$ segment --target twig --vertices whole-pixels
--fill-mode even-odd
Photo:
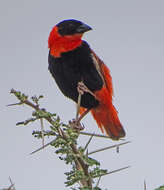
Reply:
[[[112,139],[108,136],[103,135],[99,134],[86,132],[78,131],[78,134],[88,136],[98,137],[102,138],[106,138],[111,140]],[[66,128],[70,128],[70,126],[63,126]],[[118,139],[124,141],[126,140],[124,139]],[[54,134],[56,133],[51,133]],[[63,131],[64,131],[64,130],[63,129]]]
[[[102,176],[100,176],[97,182],[96,187],[98,187]]]
[[[43,118],[40,119],[41,127],[41,131],[42,141],[42,145],[44,149],[44,131]]]
[[[144,179],[144,190],[146,190],[147,189],[146,185],[146,181]]]
[[[8,107],[12,106],[24,104],[21,102],[17,103],[9,104],[7,105]]]
[[[126,166],[128,167],[125,167],[115,170],[112,171],[101,175],[102,176],[97,176],[100,177],[114,173],[124,170],[130,168],[130,166]],[[96,176],[95,178],[97,178]]]
[[[79,131],[79,134],[88,136],[92,136],[97,137],[110,139],[111,141],[111,137],[104,135],[92,133]],[[122,138],[123,139],[118,139],[120,140],[124,140],[122,141],[126,140]]]
[[[93,137],[93,135],[91,136],[90,137],[84,148],[84,152],[88,147],[88,146],[90,143]]]
[[[9,176],[9,180],[11,184],[8,188],[6,188],[0,189],[1,190],[15,190],[14,184]]]
[[[14,184],[11,179],[11,177],[9,177],[9,180],[11,184],[9,188],[8,189],[8,190],[12,190],[13,187],[13,190],[15,190]]]
[[[53,140],[43,146],[32,152],[29,154],[31,155],[41,150],[42,150],[54,142],[55,142],[56,139]]]
[[[104,148],[98,149],[87,154],[89,155],[102,151],[109,149],[110,149],[124,145],[130,143],[130,141],[129,141],[122,143],[110,146]]]
[[[87,184],[85,182],[84,185],[88,185],[88,187],[92,187],[92,180],[90,176],[88,171],[88,167],[85,163],[83,159],[80,155],[81,155],[77,148],[75,144],[70,144],[71,147],[73,152],[74,152],[75,155],[78,155],[77,158],[78,163],[77,168],[83,168],[82,169],[83,171],[86,176],[88,177]],[[62,135],[63,133],[63,137],[67,142],[67,136],[61,129]],[[80,163],[80,167],[79,166]]]

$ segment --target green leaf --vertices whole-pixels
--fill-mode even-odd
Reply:
[[[95,166],[93,165],[97,166],[100,166],[100,163],[96,160],[92,158],[85,156],[85,158],[84,158],[88,165],[91,166]]]
[[[85,179],[85,176],[83,171],[81,170],[76,170],[69,172],[65,173],[67,176],[67,182],[65,182],[66,186],[71,186],[77,182],[78,182],[83,179]]]
[[[98,167],[94,168],[90,173],[90,175],[93,177],[91,178],[96,178],[101,176],[107,174],[107,170],[101,169]]]
[[[160,186],[159,188],[155,189],[156,190],[164,190],[164,186]]]

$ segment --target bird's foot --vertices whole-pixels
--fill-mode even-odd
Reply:
[[[85,84],[81,81],[82,82],[78,82],[77,90],[79,94],[83,95],[85,92],[89,93],[94,96],[95,96],[93,92],[91,92]]]
[[[78,120],[74,119],[71,121],[69,121],[69,125],[72,126],[70,127],[78,131],[84,130],[84,125],[81,124]]]

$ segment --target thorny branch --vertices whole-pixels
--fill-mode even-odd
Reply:
[[[61,118],[53,119],[56,114],[52,114],[41,108],[40,107],[38,102],[43,96],[36,97],[32,97],[32,101],[29,100],[27,96],[16,90],[12,89],[10,93],[15,95],[19,101],[19,103],[9,105],[20,105],[24,104],[34,109],[33,118],[22,122],[17,123],[17,125],[25,125],[36,120],[41,120],[45,119],[51,126],[52,130],[47,132],[43,131],[35,132],[34,130],[33,135],[39,138],[46,136],[55,136],[55,140],[43,146],[45,147],[51,144],[52,146],[55,142],[56,149],[61,144],[62,148],[58,149],[55,153],[69,154],[69,156],[65,158],[66,163],[70,163],[74,162],[75,166],[73,171],[65,173],[68,177],[68,182],[66,182],[67,186],[70,186],[76,183],[80,182],[81,184],[80,190],[92,190],[99,190],[98,185],[101,177],[105,175],[113,173],[128,168],[126,167],[116,170],[109,172],[107,170],[103,170],[98,167],[100,163],[93,159],[88,157],[88,150],[85,155],[85,150],[86,150],[94,135],[95,136],[106,137],[106,136],[87,133],[82,132],[78,132],[73,129],[69,126],[59,122]],[[85,146],[85,148],[79,147],[78,149],[76,141],[79,135],[80,134],[87,135],[91,136],[91,137]],[[94,178],[99,178],[96,186],[93,188],[92,184]],[[79,102],[78,100],[76,119],[78,118],[79,107],[81,96],[79,96]],[[42,147],[37,150],[32,152],[32,154],[44,148]],[[97,167],[93,169],[88,169],[94,165]],[[98,152],[102,150],[97,150],[90,153]],[[72,152],[70,155],[69,148]],[[108,147],[103,149],[110,149]],[[121,145],[127,143],[122,143]],[[112,146],[111,148],[116,146]],[[75,170],[76,167],[76,172]]]
[[[16,190],[14,184],[9,176],[9,180],[11,184],[8,188],[6,188],[0,189],[1,190]]]
[[[81,157],[80,155],[82,154],[78,151],[78,150],[76,145],[74,144],[70,144],[70,148],[71,147],[74,154],[77,155],[77,161],[75,162],[76,166],[79,170],[82,169],[84,173],[87,178],[87,179],[84,183],[84,179],[82,182],[84,186],[87,186],[92,188],[92,180],[89,174],[88,170],[88,166]],[[40,111],[41,112],[46,110],[41,109],[38,104],[36,105],[34,104],[26,98],[22,98],[22,100],[17,94],[19,93],[13,89],[11,91],[11,94],[13,94],[20,100],[20,104],[25,104],[31,107],[37,111]],[[67,136],[65,132],[59,127],[58,129],[57,127],[57,130],[60,136],[67,142],[69,141]],[[51,117],[50,117],[45,114],[46,115],[42,117],[46,120],[52,125],[54,124],[54,122]]]

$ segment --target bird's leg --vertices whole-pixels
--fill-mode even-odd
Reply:
[[[88,114],[87,113],[91,110],[89,109],[85,110],[81,115],[78,119],[78,117],[80,108],[81,98],[81,96],[86,92],[91,94],[91,95],[95,97],[94,93],[89,90],[85,84],[81,81],[81,82],[78,83],[77,90],[79,94],[78,99],[77,108],[76,119],[73,119],[75,120],[69,122],[69,123],[71,127],[76,129],[78,130],[82,130],[84,129],[84,125],[81,125],[80,121],[81,121],[84,116]]]
[[[95,97],[95,94],[91,91],[90,91],[86,85],[81,81],[82,82],[78,82],[77,91],[78,89],[79,94],[83,95],[85,92],[88,93],[92,94],[91,95]]]
[[[82,119],[83,118],[89,113],[90,109],[87,109],[86,111],[81,114],[81,115],[77,120],[77,122],[80,122]]]
[[[96,98],[95,94],[91,91],[89,90],[87,86],[83,83],[83,81],[79,82],[78,83],[77,89],[79,93],[79,96],[82,96],[84,93],[85,92],[89,93]],[[77,116],[76,119],[79,124],[81,120],[86,114],[87,116],[87,113],[91,110],[89,109],[88,109],[84,111],[79,118]],[[77,111],[80,107],[80,104],[78,101],[78,104],[79,108],[77,108]],[[79,97],[78,100],[79,101]],[[81,102],[81,99],[80,100]]]

